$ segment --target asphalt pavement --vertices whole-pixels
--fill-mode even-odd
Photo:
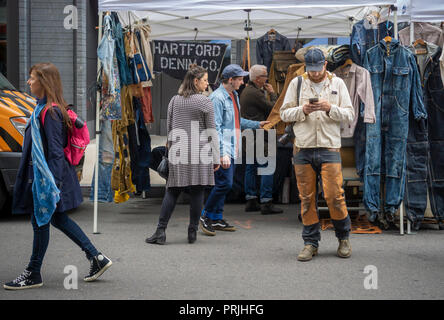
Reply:
[[[395,231],[388,231],[375,235],[351,235],[352,257],[344,260],[335,255],[338,244],[333,230],[323,231],[318,255],[310,262],[297,262],[297,255],[303,246],[301,237],[302,225],[297,218],[298,205],[280,205],[284,210],[283,214],[265,216],[258,213],[245,213],[243,204],[226,204],[224,217],[238,228],[236,232],[217,231],[216,237],[209,237],[199,231],[196,243],[188,245],[187,234],[189,206],[185,204],[178,204],[166,232],[167,242],[164,246],[147,244],[143,241],[155,231],[162,199],[133,198],[122,204],[99,204],[99,234],[93,234],[93,204],[87,198],[77,210],[70,213],[70,217],[80,225],[98,249],[112,259],[113,265],[98,281],[91,283],[82,282],[83,276],[88,273],[89,265],[84,254],[74,243],[58,230],[52,227],[50,243],[44,262],[42,272],[44,284],[42,288],[12,292],[0,289],[0,300],[31,299],[78,299],[82,300],[109,299],[159,299],[216,300],[237,299],[241,300],[336,299],[444,299],[444,231],[439,231],[436,225],[431,225],[415,235],[401,235]],[[13,279],[23,271],[31,254],[33,234],[29,216],[14,216],[0,219],[0,280],[2,284]],[[77,290],[75,286],[75,270],[78,272]]]

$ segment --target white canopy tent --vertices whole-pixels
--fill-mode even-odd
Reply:
[[[138,19],[147,18],[152,30],[152,39],[175,40],[182,40],[197,39],[201,40],[222,39],[244,39],[248,33],[244,30],[248,17],[251,22],[251,29],[248,36],[253,39],[260,37],[272,28],[288,37],[302,37],[307,38],[348,36],[354,22],[362,19],[368,11],[370,6],[387,6],[397,2],[393,0],[372,1],[356,0],[350,5],[350,1],[332,0],[319,1],[315,3],[303,0],[285,0],[281,1],[269,0],[258,1],[246,0],[231,1],[191,0],[154,0],[149,2],[142,0],[127,1],[109,0],[100,0],[99,5],[99,11],[118,11],[123,24],[126,25]],[[249,13],[245,9],[252,9]],[[386,7],[382,14],[387,12]]]
[[[253,39],[261,36],[272,28],[288,37],[312,38],[317,37],[334,37],[349,36],[353,23],[362,19],[375,6],[381,6],[381,16],[387,15],[389,6],[401,2],[406,9],[402,16],[404,21],[439,21],[444,20],[444,8],[434,0],[385,0],[377,1],[355,0],[351,1],[341,0],[320,0],[315,3],[305,0],[203,0],[99,0],[99,25],[102,20],[102,12],[109,11],[117,11],[124,26],[139,19],[146,18],[151,28],[153,39],[174,40],[188,40],[192,39],[203,40],[242,39],[248,36]],[[99,100],[96,109],[96,144],[97,152],[95,173],[98,172],[98,156],[100,132],[99,115]],[[97,205],[98,175],[95,174],[94,217],[94,233],[97,233],[97,221],[98,209]],[[248,21],[252,29],[247,33],[244,29]],[[396,29],[397,14],[395,12],[394,16]],[[101,28],[99,28],[99,41],[101,37]]]

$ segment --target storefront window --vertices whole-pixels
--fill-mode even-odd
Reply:
[[[0,71],[3,75],[7,77],[7,0],[0,0]]]

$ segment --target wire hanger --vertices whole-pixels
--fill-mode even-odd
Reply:
[[[419,44],[423,46],[426,46],[426,44],[424,40],[420,38],[420,39],[415,40],[415,42],[413,44],[414,47],[418,45]]]

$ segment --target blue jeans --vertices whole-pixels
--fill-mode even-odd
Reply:
[[[245,180],[244,184],[246,196],[246,200],[249,200],[257,198],[257,183],[256,185],[257,168],[265,167],[268,165],[266,164],[261,165],[256,162],[253,164],[246,164],[245,175]],[[260,175],[261,182],[260,189],[260,202],[265,203],[271,201],[273,198],[273,182],[274,174],[270,175]]]
[[[221,166],[215,173],[215,184],[210,193],[208,197],[204,208],[201,214],[213,220],[218,220],[223,219],[223,214],[224,204],[226,196],[232,188],[234,171],[234,160],[235,159],[231,158],[231,164],[229,168],[225,169]]]
[[[107,120],[102,120],[101,123],[102,128],[101,129],[102,132],[100,136],[99,151],[99,160],[98,193],[98,202],[112,202],[114,198],[114,192],[111,187],[111,175],[114,159],[114,150],[113,145],[111,125],[111,121]],[[93,201],[94,199],[95,177],[95,169],[91,185],[91,189],[90,200]]]
[[[77,224],[67,216],[67,214],[63,212],[55,212],[52,217],[50,223],[55,227],[60,230],[81,248],[86,254],[88,260],[97,255],[98,255],[98,251],[92,244],[88,238]],[[27,269],[32,272],[40,273],[43,260],[48,246],[50,235],[50,225],[49,223],[38,228],[34,214],[31,214],[31,222],[33,227],[34,235],[32,255]]]

